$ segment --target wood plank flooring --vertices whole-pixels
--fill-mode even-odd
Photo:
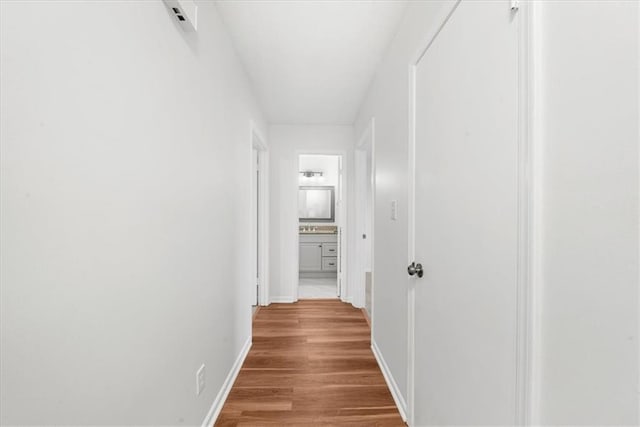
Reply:
[[[260,309],[253,322],[253,344],[215,426],[225,427],[291,425],[302,426],[405,426],[370,348],[370,329],[361,310],[336,300],[302,300],[294,304],[274,304]]]

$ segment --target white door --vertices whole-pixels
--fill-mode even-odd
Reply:
[[[415,425],[512,425],[515,421],[516,357],[516,290],[518,230],[518,14],[511,12],[509,1],[463,1],[458,6],[419,62],[416,71],[415,234],[415,262],[423,265],[424,277],[413,276],[415,291],[414,415]]]

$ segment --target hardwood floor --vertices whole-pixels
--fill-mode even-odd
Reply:
[[[254,319],[253,344],[215,426],[242,426],[285,425],[306,426],[329,425],[352,426],[405,426],[370,348],[370,330],[361,310],[336,300],[306,300],[293,304],[275,304],[261,308]]]

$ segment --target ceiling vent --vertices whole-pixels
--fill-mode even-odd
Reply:
[[[197,31],[197,17],[198,7],[193,0],[163,0],[167,6],[170,13],[177,22],[183,29],[183,30],[188,32]]]

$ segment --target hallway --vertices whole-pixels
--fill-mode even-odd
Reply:
[[[414,426],[640,426],[640,0],[108,0],[0,1],[0,426]]]
[[[338,424],[359,425],[400,426],[404,425],[370,347],[370,329],[361,311],[337,300],[307,300],[292,304],[274,304],[260,309],[254,321],[253,344],[215,426],[239,426],[263,424],[284,425]]]

